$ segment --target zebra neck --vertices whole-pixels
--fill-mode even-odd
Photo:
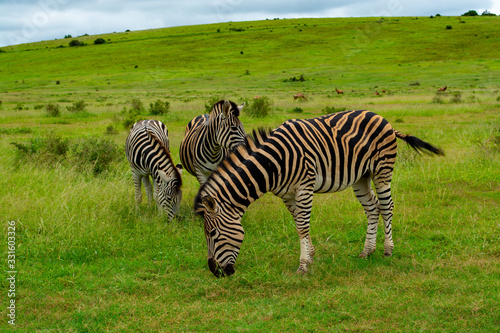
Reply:
[[[277,179],[277,167],[276,163],[264,155],[257,152],[255,152],[250,156],[246,157],[240,156],[240,159],[236,165],[227,167],[227,171],[231,173],[231,169],[234,170],[230,176],[226,181],[226,185],[234,187],[234,195],[239,197],[241,203],[247,203],[248,205],[259,198],[266,193],[273,190]]]

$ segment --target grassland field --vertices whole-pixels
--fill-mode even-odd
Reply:
[[[68,38],[0,48],[0,62],[0,208],[2,268],[0,290],[0,331],[30,332],[352,332],[500,332],[500,17],[462,17],[463,24],[455,17],[399,17],[274,20],[226,23],[74,37],[88,45],[70,48]],[[246,236],[232,277],[217,279],[208,271],[202,221],[193,214],[192,203],[199,186],[194,176],[183,174],[183,199],[178,217],[170,223],[151,205],[135,206],[132,178],[123,150],[128,131],[123,123],[135,98],[143,102],[145,110],[136,117],[160,119],[169,127],[172,157],[179,164],[179,147],[187,122],[205,111],[206,102],[215,96],[251,106],[254,96],[267,96],[273,103],[271,115],[256,119],[243,111],[241,118],[248,132],[261,126],[274,127],[288,119],[322,116],[325,108],[368,109],[386,117],[399,132],[410,133],[445,150],[446,158],[419,156],[400,143],[392,186],[394,203],[394,255],[388,259],[383,256],[383,231],[379,230],[379,249],[367,259],[359,259],[367,227],[364,212],[351,191],[315,196],[310,230],[317,255],[309,273],[297,276],[300,245],[293,220],[280,199],[268,194],[251,205],[242,220]],[[91,166],[83,167],[71,152],[59,159],[41,151],[25,155],[14,145],[43,142],[53,136],[69,144],[94,137],[115,144],[118,154],[102,173],[94,174]],[[15,297],[9,296],[8,236],[10,222],[15,224]],[[170,112],[159,116],[148,115],[148,105],[158,100],[170,102]],[[15,326],[9,324],[10,300],[16,300]],[[80,100],[86,103],[85,112],[71,112],[67,109]],[[59,104],[60,116],[49,116],[45,105]],[[293,94],[301,92],[308,96],[308,101],[293,101]],[[108,42],[100,45],[92,44],[99,36]],[[448,90],[438,94],[437,89],[446,85]],[[337,96],[335,88],[345,91]]]

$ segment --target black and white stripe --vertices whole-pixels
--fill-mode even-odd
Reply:
[[[239,106],[234,103],[227,100],[221,100],[214,105],[210,115],[200,115],[188,123],[185,134],[180,147],[180,157],[182,165],[188,172],[196,177],[201,185],[204,183],[211,173],[229,152],[229,150],[245,142],[245,132],[239,116],[244,104]]]
[[[131,168],[135,187],[135,198],[136,204],[140,204],[142,200],[141,185],[141,181],[144,184],[149,203],[153,201],[153,195],[159,209],[167,214],[169,220],[171,220],[177,212],[179,207],[182,195],[181,187],[182,183],[181,174],[182,167],[179,165],[176,167],[173,162],[169,150],[168,128],[162,122],[155,120],[143,120],[134,124],[127,138],[126,143],[125,152]],[[154,193],[149,178],[150,174],[153,179]]]
[[[390,187],[397,150],[396,138],[402,139],[416,150],[443,156],[443,151],[415,137],[399,133],[383,118],[369,111],[353,110],[311,119],[289,120],[271,132],[263,130],[254,131],[253,138],[248,138],[246,145],[240,146],[224,160],[200,189],[195,199],[195,211],[203,216],[208,250],[208,262],[210,270],[217,276],[234,274],[234,264],[239,252],[244,236],[241,218],[249,205],[265,193],[270,191],[281,198],[294,218],[301,245],[299,272],[307,272],[307,267],[313,260],[314,250],[309,233],[309,225],[314,193],[324,193],[340,191],[352,186],[357,198],[363,207],[368,220],[368,226],[365,244],[360,256],[365,257],[375,250],[379,214],[384,221],[385,235],[385,255],[390,256],[393,251],[392,228],[393,204]],[[370,186],[373,180],[376,195]]]

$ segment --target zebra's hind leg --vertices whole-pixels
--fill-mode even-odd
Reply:
[[[296,273],[307,273],[309,264],[312,264],[315,251],[310,235],[310,224],[309,224],[312,206],[313,190],[303,190],[298,192],[294,195],[282,197],[285,204],[292,215],[296,224],[296,228],[300,239],[300,258],[299,267]]]
[[[148,200],[148,203],[151,204],[153,203],[153,191],[149,176],[150,175],[147,175],[142,177],[142,181],[144,185],[146,192]]]
[[[384,221],[385,234],[384,249],[384,256],[391,256],[393,251],[394,247],[392,236],[392,226],[393,210],[394,204],[391,195],[390,178],[385,178],[383,182],[382,180],[374,179],[375,189],[376,187],[377,196],[379,201],[380,213]]]
[[[365,242],[364,246],[364,250],[360,253],[359,257],[366,257],[375,251],[376,247],[376,240],[380,209],[379,203],[371,187],[371,179],[368,177],[363,177],[353,185],[354,193],[364,209],[368,224]]]

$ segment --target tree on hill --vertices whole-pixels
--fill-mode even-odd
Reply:
[[[496,16],[496,14],[492,13],[487,10],[486,10],[480,15],[485,16]]]
[[[469,10],[469,11],[461,15],[464,16],[478,16],[478,15],[477,11],[473,10]]]

